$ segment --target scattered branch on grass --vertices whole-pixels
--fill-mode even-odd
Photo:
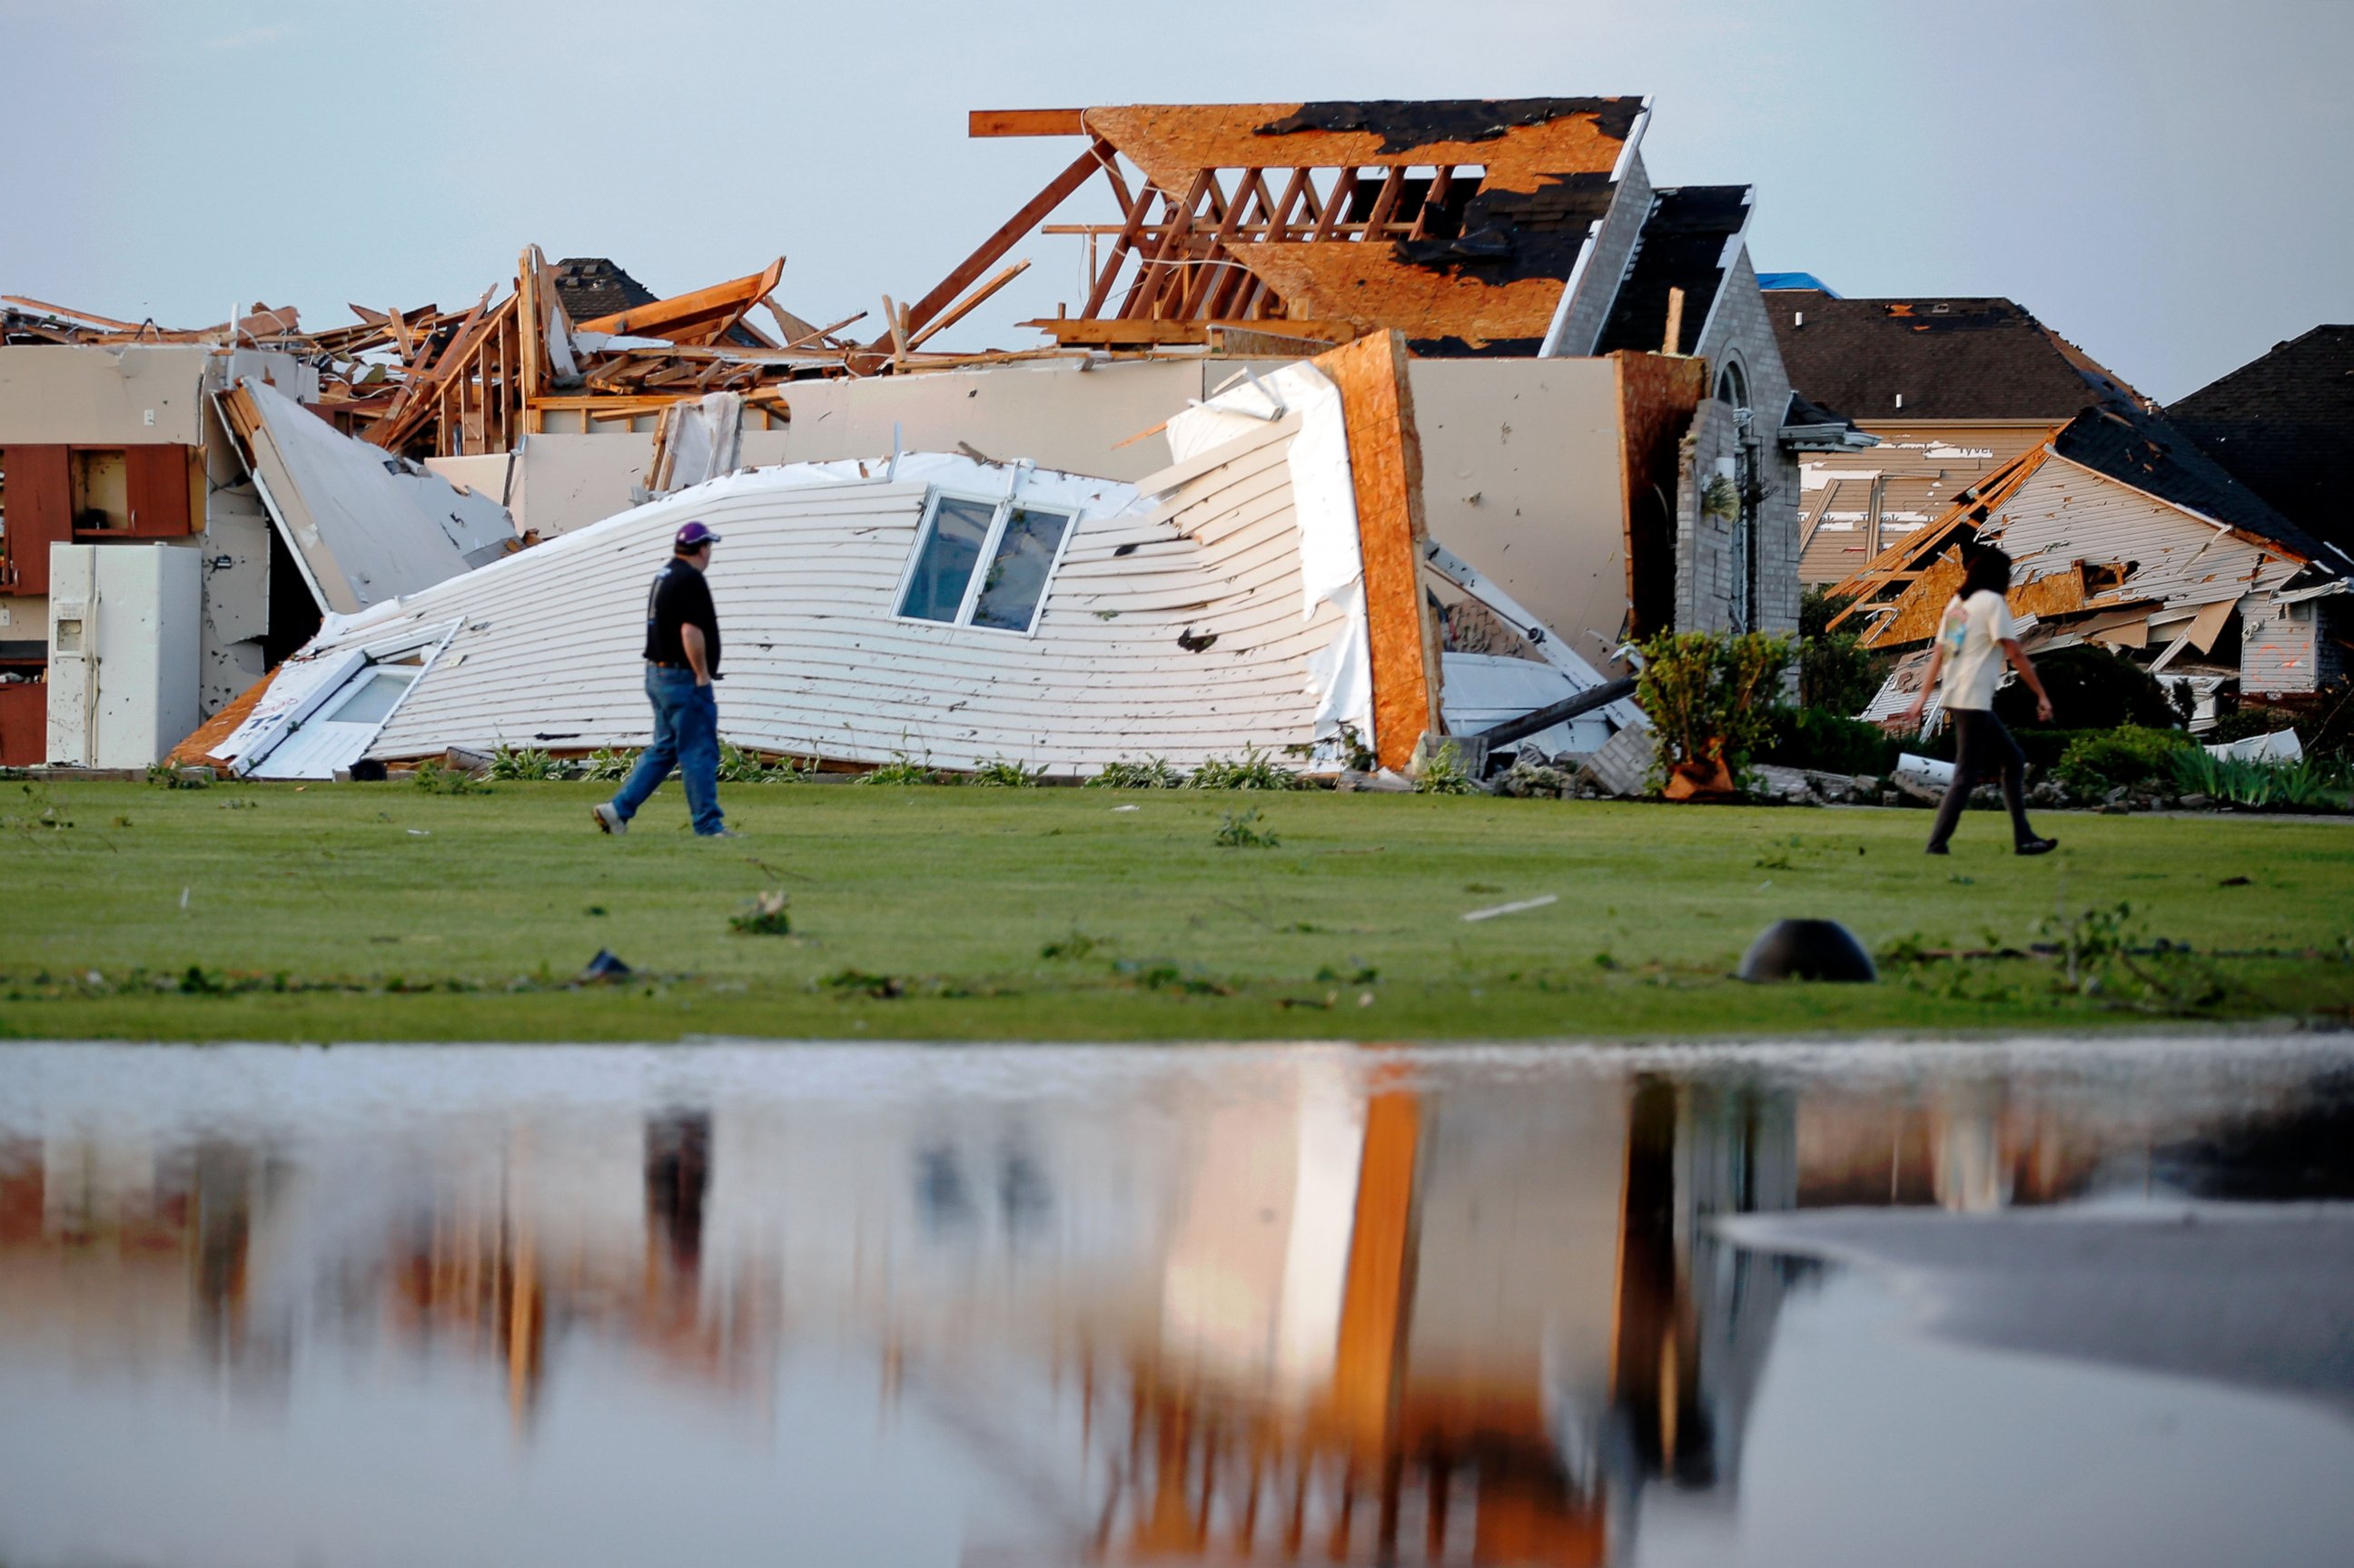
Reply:
[[[904,994],[906,985],[898,977],[864,971],[853,968],[845,968],[817,980],[816,987],[841,996],[861,995],[876,1000],[898,998]]]
[[[152,787],[171,789],[193,789],[207,788],[214,781],[210,768],[179,768],[162,762],[149,766],[146,771],[146,783]]]
[[[791,927],[789,911],[789,895],[781,889],[756,892],[746,909],[731,916],[729,921],[730,928],[738,934],[783,936],[790,934]]]
[[[1264,814],[1256,808],[1247,811],[1222,813],[1222,824],[1214,837],[1214,843],[1220,847],[1248,847],[1277,848],[1280,840],[1271,829],[1261,826]]]

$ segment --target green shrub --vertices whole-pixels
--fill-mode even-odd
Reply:
[[[927,785],[943,782],[942,777],[926,764],[917,762],[902,754],[896,754],[891,761],[877,766],[858,777],[854,782],[861,785]]]
[[[2170,777],[2173,758],[2186,749],[2196,749],[2183,731],[2127,725],[2079,736],[2062,752],[2055,768],[2060,779],[2073,789],[2086,792],[2164,781]]]
[[[1299,776],[1252,747],[1247,747],[1242,759],[1210,758],[1198,765],[1187,783],[1194,789],[1285,790],[1305,787]]]
[[[1737,776],[1768,733],[1768,702],[1791,658],[1791,640],[1762,633],[1662,633],[1641,645],[1642,666],[1637,698],[1653,723],[1661,771],[1684,764],[1706,766],[1721,758]]]
[[[1769,711],[1769,735],[1755,754],[1754,760],[1784,766],[1850,775],[1885,776],[1893,770],[1897,758],[1908,747],[1877,726],[1821,708],[1780,706]]]
[[[546,750],[532,747],[515,747],[501,745],[493,749],[489,776],[495,779],[509,780],[539,781],[557,779],[563,777],[563,767]]]
[[[970,777],[967,782],[977,787],[1002,788],[1037,788],[1044,776],[1044,768],[1031,769],[1019,761],[997,758],[977,769]]]
[[[2198,746],[2180,750],[2168,758],[2173,782],[2180,790],[2256,810],[2348,810],[2354,775],[2344,766],[2311,758],[2294,763],[2218,758]]]
[[[2033,661],[2053,705],[2052,728],[2106,730],[2128,724],[2158,730],[2176,726],[2179,716],[2158,681],[2139,666],[2105,649],[2084,643],[2040,654]],[[1996,692],[1993,711],[2014,731],[2035,725],[2035,697],[2023,682],[2016,681]]]
[[[2296,727],[2296,715],[2278,708],[2242,706],[2219,716],[2214,726],[2200,738],[2207,744],[2224,744]]]
[[[1801,604],[1799,658],[1799,701],[1807,709],[1822,709],[1840,715],[1852,715],[1867,706],[1884,683],[1892,658],[1862,648],[1858,621],[1837,631],[1829,630],[1829,621],[1847,607],[1848,600],[1833,597],[1828,588],[1819,586],[1807,589]]]
[[[449,768],[440,761],[429,759],[420,763],[416,769],[413,783],[416,788],[428,792],[450,795],[488,794],[492,792],[491,788],[465,769]]]
[[[1097,774],[1086,780],[1084,787],[1111,789],[1176,789],[1185,786],[1185,776],[1161,758],[1152,757],[1140,762],[1122,760],[1108,764]]]
[[[600,748],[581,761],[579,777],[587,780],[617,781],[626,779],[633,769],[640,755],[638,750],[627,748]]]
[[[1479,792],[1479,784],[1470,776],[1464,764],[1460,747],[1454,739],[1444,741],[1435,754],[1426,758],[1415,775],[1414,787],[1417,793],[1447,795],[1465,795]]]

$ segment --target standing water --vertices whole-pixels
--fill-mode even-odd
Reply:
[[[1736,1048],[0,1048],[0,1563],[48,1564],[1002,1564],[1299,1562],[1592,1564],[2296,1563],[2342,1562],[2354,1516],[2354,1044],[2297,1039]]]

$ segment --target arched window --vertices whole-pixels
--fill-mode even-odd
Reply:
[[[1715,398],[1738,409],[1748,409],[1750,403],[1745,376],[1738,362],[1728,361],[1724,366],[1716,383]]]

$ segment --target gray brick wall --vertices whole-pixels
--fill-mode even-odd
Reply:
[[[1796,632],[1801,591],[1798,578],[1800,473],[1797,459],[1780,445],[1777,433],[1791,389],[1753,266],[1744,243],[1724,281],[1695,350],[1711,363],[1712,382],[1726,363],[1739,363],[1749,389],[1762,498],[1757,506],[1755,548],[1757,554],[1758,630]],[[1729,624],[1732,603],[1729,578],[1719,598],[1711,628]],[[1700,613],[1708,596],[1695,598],[1694,613]]]
[[[1631,161],[1597,235],[1589,242],[1592,249],[1558,349],[1559,357],[1579,357],[1590,355],[1617,296],[1637,239],[1652,207],[1653,190],[1638,153]]]

